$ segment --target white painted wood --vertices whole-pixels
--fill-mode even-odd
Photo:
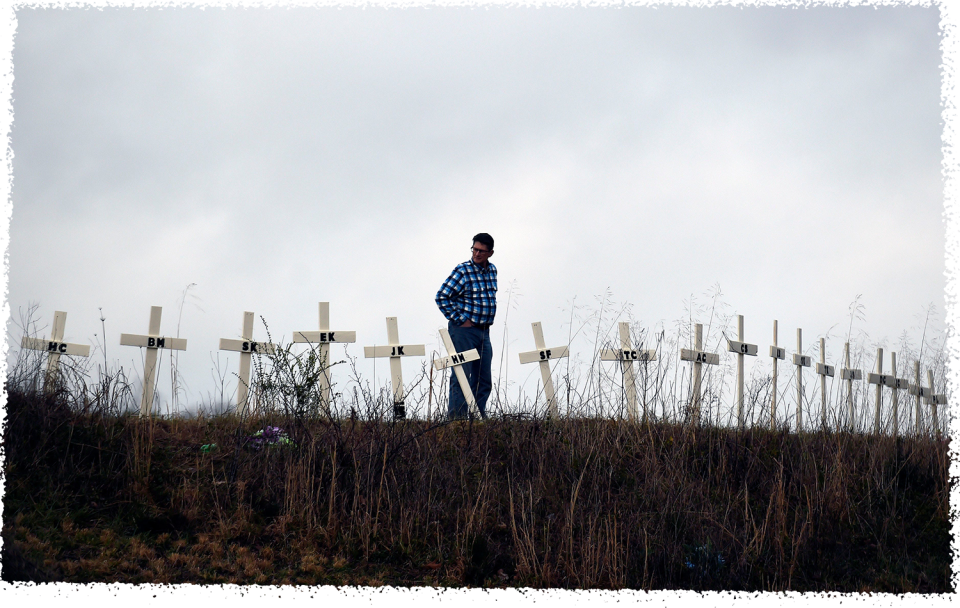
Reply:
[[[915,412],[913,430],[915,436],[919,436],[921,432],[921,399],[926,396],[923,393],[924,387],[921,386],[920,369],[920,363],[917,359],[914,364],[914,368],[915,384],[910,386],[908,390],[908,393],[915,396]]]
[[[899,432],[899,404],[898,395],[901,384],[900,379],[896,378],[897,370],[896,353],[891,351],[891,368],[893,379],[893,383],[890,385],[892,389],[892,428],[894,437],[898,436]]]
[[[827,365],[825,361],[825,339],[821,337],[819,341],[820,353],[820,361],[816,366],[816,372],[820,377],[821,399],[821,428],[825,429],[827,425],[827,409],[826,386],[826,376],[833,377],[834,370],[832,366]]]
[[[600,359],[604,361],[637,362],[648,362],[656,360],[655,350],[616,349],[604,349],[600,351]]]
[[[122,345],[153,349],[177,350],[180,351],[186,350],[187,339],[158,336],[149,336],[121,333],[120,344]]]
[[[553,348],[526,352],[519,354],[519,359],[522,364],[541,362],[545,362],[562,358],[568,357],[568,347],[564,346],[560,347],[551,347]]]
[[[354,343],[356,339],[356,331],[331,330],[329,319],[329,302],[318,302],[318,331],[307,331],[293,332],[293,343],[303,343],[318,344],[317,349],[323,368],[324,373],[320,375],[318,383],[321,396],[321,406],[329,415],[330,397],[330,368],[329,351],[331,343]]]
[[[393,391],[393,400],[395,408],[405,403],[405,389],[402,374],[401,357],[408,356],[425,356],[425,345],[421,344],[408,345],[400,344],[397,317],[386,317],[388,344],[383,346],[364,347],[364,357],[369,358],[390,357],[391,379]],[[394,414],[399,417],[403,414]]]
[[[802,381],[802,368],[810,366],[810,357],[802,355],[802,332],[800,328],[797,328],[797,351],[793,356],[793,362],[796,367],[797,379],[797,407],[796,411],[797,427],[798,434],[802,429],[802,400],[803,396]]]
[[[883,348],[878,348],[877,355],[876,374],[868,374],[868,383],[876,385],[875,410],[874,433],[877,436],[880,432],[880,423],[882,396],[882,387],[886,382],[886,376],[882,374],[883,365],[882,361],[883,353]]]
[[[634,363],[641,363],[645,364],[656,359],[655,351],[635,348],[630,339],[629,322],[619,322],[618,327],[621,349],[603,349],[600,353],[600,361],[616,361],[620,363],[623,385],[627,403],[628,420],[635,422],[637,418],[637,398],[636,379]],[[647,416],[646,390],[644,390],[642,406],[643,410],[643,419],[646,420]]]
[[[51,365],[50,357],[62,355],[89,357],[90,346],[28,337],[22,337],[21,347],[32,350],[45,351],[49,353],[47,370],[56,372],[57,366],[56,364]]]
[[[748,344],[740,341],[728,340],[727,341],[727,348],[728,352],[751,356],[757,356],[759,351],[758,349],[758,345],[752,344]]]
[[[356,343],[356,332],[339,330],[333,331],[327,331],[309,331],[295,332],[293,336],[293,342],[298,343],[305,343],[320,344],[321,347],[334,343]]]
[[[187,339],[165,337],[160,334],[162,307],[152,305],[147,335],[121,334],[119,344],[147,348],[144,363],[143,393],[141,401],[140,417],[150,417],[152,410],[152,406],[155,389],[155,384],[158,350],[162,349],[173,350],[187,350]]]
[[[852,380],[862,380],[862,372],[858,369],[850,369],[850,363],[849,342],[845,342],[844,353],[844,366],[841,370],[841,378],[847,382],[847,412],[849,428],[852,431],[855,427],[855,416],[853,396]]]
[[[397,346],[383,345],[377,346],[364,346],[364,358],[406,357],[411,356],[425,356],[425,345],[399,345]]]
[[[695,326],[695,340],[694,349],[681,349],[680,356],[682,360],[693,362],[693,382],[692,409],[692,420],[695,425],[700,425],[702,392],[702,364],[715,365],[719,364],[719,354],[703,352],[702,339],[702,324],[697,323]]]
[[[45,340],[24,336],[21,341],[21,347],[33,350],[44,351],[48,353],[44,384],[45,390],[53,386],[59,371],[59,360],[61,355],[89,357],[90,346],[63,342],[67,313],[63,311],[55,311],[53,323],[49,340]]]
[[[743,410],[744,388],[744,355],[756,356],[758,352],[757,345],[744,343],[744,322],[743,315],[738,315],[738,340],[735,341],[727,339],[727,346],[728,352],[737,353],[737,384],[736,403],[738,427],[743,428],[745,422]]]
[[[773,359],[772,380],[772,388],[770,422],[771,430],[775,430],[777,402],[777,392],[778,360],[784,360],[786,355],[785,349],[778,347],[778,321],[774,319],[773,326],[773,344],[770,348],[769,356]]]
[[[471,349],[460,353],[456,353],[452,355],[436,358],[434,360],[434,365],[437,370],[441,370],[461,365],[465,363],[480,359],[480,355],[476,349]]]
[[[243,353],[241,354],[261,354],[268,355],[275,354],[277,347],[275,344],[255,341],[251,340],[241,340],[221,338],[219,341],[219,350],[224,350]]]
[[[521,364],[539,362],[544,389],[544,393],[547,400],[547,408],[549,416],[555,418],[559,417],[554,387],[549,362],[550,360],[568,357],[568,346],[545,348],[541,322],[533,322],[532,327],[537,350],[518,354]]]
[[[441,328],[440,333],[445,348],[449,356],[435,360],[434,364],[439,370],[452,366],[468,406],[471,416],[480,416],[475,397],[462,367],[465,362],[481,359],[476,349],[471,349],[462,353],[458,353],[446,328]]]
[[[271,355],[275,353],[277,348],[275,344],[266,342],[257,342],[253,340],[253,333],[255,317],[254,312],[245,311],[243,315],[241,340],[221,338],[219,342],[219,349],[237,352],[241,352],[238,373],[238,383],[236,395],[237,414],[244,417],[250,409],[249,388],[251,358],[253,354],[264,354]]]
[[[946,405],[946,400],[944,395],[936,395],[934,389],[934,379],[932,370],[928,369],[927,374],[928,385],[932,391],[929,400],[932,408],[931,415],[930,429],[931,433],[939,437],[940,433],[939,416],[938,405],[942,403]]]
[[[720,362],[719,354],[703,352],[695,349],[681,349],[681,360],[687,361],[691,361],[697,364],[718,365]]]

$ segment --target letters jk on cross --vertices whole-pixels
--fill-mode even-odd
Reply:
[[[370,346],[364,347],[364,358],[374,358],[389,357],[393,390],[394,410],[394,418],[399,419],[405,418],[406,411],[404,404],[405,395],[402,374],[401,357],[408,356],[425,356],[425,344],[403,345],[399,344],[399,337],[397,317],[386,317],[388,344],[380,346]]]

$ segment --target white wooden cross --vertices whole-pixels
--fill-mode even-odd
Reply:
[[[179,350],[187,350],[187,339],[164,337],[160,335],[160,329],[162,308],[158,306],[152,306],[150,315],[149,326],[147,335],[121,334],[119,344],[147,348],[144,366],[143,392],[141,400],[140,417],[150,416],[152,408],[158,353],[158,349]]]
[[[50,340],[46,340],[24,336],[21,342],[21,347],[33,350],[46,351],[48,355],[45,379],[45,386],[49,387],[53,381],[54,382],[58,372],[59,356],[64,355],[89,357],[90,346],[62,342],[63,338],[67,313],[62,311],[55,311]]]
[[[797,370],[797,427],[798,433],[802,428],[802,400],[803,396],[802,381],[802,371],[803,367],[811,367],[811,358],[802,354],[802,332],[799,327],[797,330],[797,351],[793,356],[793,362]]]
[[[758,346],[754,344],[750,344],[743,342],[744,338],[744,321],[742,315],[738,315],[738,341],[727,340],[727,347],[729,352],[737,353],[738,359],[737,393],[736,397],[738,425],[741,429],[744,425],[743,404],[744,362],[744,355],[756,356],[758,352]]]
[[[240,360],[236,398],[238,416],[242,416],[246,414],[249,404],[249,387],[251,356],[255,354],[274,354],[276,350],[276,345],[271,343],[253,341],[253,333],[255,314],[245,310],[243,318],[241,340],[221,338],[219,342],[219,349],[231,351],[240,352]]]
[[[480,359],[480,355],[475,348],[458,353],[446,328],[441,328],[440,332],[443,343],[449,355],[434,360],[435,369],[441,370],[452,367],[468,405],[470,414],[479,417],[479,412],[474,395],[464,371],[461,366],[466,363]]]
[[[545,395],[547,399],[549,416],[558,418],[558,410],[549,362],[553,359],[568,357],[568,346],[546,348],[542,330],[541,322],[533,322],[532,326],[537,350],[518,354],[521,364],[539,362]]]
[[[880,434],[880,428],[881,408],[882,398],[882,387],[885,386],[893,387],[896,379],[894,375],[888,375],[882,373],[883,366],[882,362],[883,352],[883,348],[878,348],[877,355],[877,360],[876,373],[868,373],[868,383],[876,385],[875,411],[874,434]]]
[[[821,412],[822,426],[825,428],[827,424],[827,409],[826,386],[826,377],[834,377],[835,367],[825,363],[825,339],[821,337],[819,342],[820,348],[820,362],[816,364],[816,372],[820,377],[822,410]]]
[[[390,357],[390,363],[393,393],[394,418],[404,418],[406,413],[404,403],[404,385],[402,376],[401,357],[406,356],[425,356],[425,345],[402,345],[399,341],[398,324],[397,317],[386,317],[388,340],[388,345],[380,346],[370,346],[364,347],[364,358],[371,358]]]
[[[778,360],[785,360],[786,353],[785,349],[778,346],[778,321],[774,319],[773,326],[773,344],[769,349],[769,355],[773,360],[772,386],[771,407],[770,420],[771,430],[775,430],[777,397],[777,376]]]
[[[650,361],[656,360],[655,350],[649,350],[635,349],[630,341],[629,322],[619,322],[618,327],[621,349],[603,349],[600,354],[600,360],[605,361],[620,361],[623,383],[626,393],[628,408],[628,416],[631,421],[635,421],[637,416],[637,397],[635,377],[634,362],[646,363]],[[644,394],[643,411],[644,418],[646,418],[646,394]]]
[[[852,431],[855,425],[855,417],[852,384],[853,380],[862,380],[862,371],[859,369],[850,369],[850,363],[849,342],[845,342],[845,347],[844,366],[841,370],[841,379],[846,380],[847,384],[847,402],[849,422],[849,427]]]
[[[695,326],[695,341],[693,350],[687,349],[681,349],[681,360],[692,361],[694,369],[693,379],[692,419],[694,425],[700,425],[701,388],[702,364],[715,365],[719,364],[719,355],[715,353],[702,352],[702,324],[698,323]]]
[[[921,432],[921,399],[925,400],[932,394],[932,390],[921,385],[920,370],[920,363],[917,359],[914,364],[914,372],[916,384],[910,385],[908,390],[909,394],[915,396],[914,434],[919,436]]]
[[[318,309],[318,331],[306,331],[294,332],[293,343],[300,343],[319,344],[318,348],[322,373],[319,379],[321,399],[321,406],[325,412],[329,414],[330,395],[329,356],[329,344],[334,343],[354,343],[356,339],[356,331],[330,330],[329,319],[329,302],[319,302]]]

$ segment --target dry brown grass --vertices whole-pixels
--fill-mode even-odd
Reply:
[[[893,438],[829,432],[805,434],[687,427],[667,424],[634,425],[608,420],[521,421],[502,419],[481,424],[455,423],[329,421],[276,417],[240,421],[230,416],[188,420],[150,420],[77,412],[56,399],[10,391],[8,407],[3,577],[39,580],[189,583],[488,586],[599,588],[944,592],[950,590],[949,513],[946,442],[925,438]],[[283,426],[297,445],[250,450],[242,439],[267,425]],[[199,446],[213,443],[220,449],[204,454]]]

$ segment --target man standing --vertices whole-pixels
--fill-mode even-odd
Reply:
[[[485,407],[492,388],[491,374],[492,348],[489,333],[496,311],[497,268],[488,261],[493,254],[494,240],[488,233],[478,233],[473,239],[471,259],[458,265],[444,282],[436,296],[436,303],[448,321],[448,330],[457,352],[462,352],[475,347],[481,358],[461,366],[475,395],[478,409],[482,417],[486,418]],[[468,406],[460,386],[451,372],[448,413],[451,419],[467,418]]]

